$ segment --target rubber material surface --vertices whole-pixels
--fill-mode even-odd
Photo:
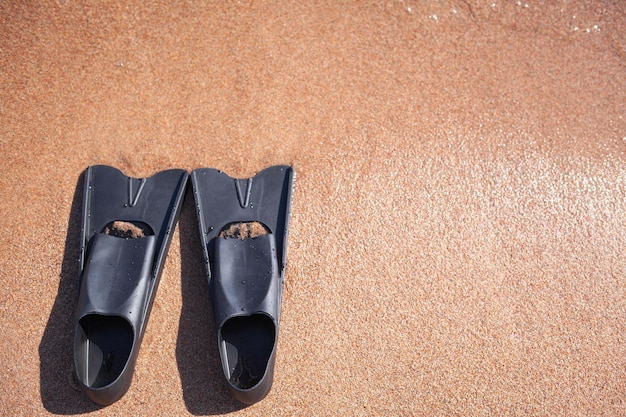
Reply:
[[[220,354],[225,378],[234,397],[244,403],[250,404],[262,400],[271,389],[273,379],[286,253],[288,222],[294,176],[293,168],[286,166],[275,166],[266,169],[249,179],[234,179],[216,169],[201,169],[191,172],[192,182],[197,206],[201,240],[203,246]],[[262,230],[258,235],[249,233],[251,229]],[[240,226],[244,232],[229,233]]]
[[[85,173],[85,191],[83,203],[79,295],[76,317],[74,348],[74,359],[78,384],[92,401],[105,405],[111,404],[123,396],[130,386],[136,359],[158,285],[166,256],[185,191],[188,174],[182,170],[165,170],[147,179],[129,178],[117,169],[106,166],[90,166]],[[133,236],[136,238],[118,237],[111,231],[118,223],[128,228],[117,236]]]

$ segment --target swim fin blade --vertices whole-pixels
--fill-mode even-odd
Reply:
[[[273,166],[260,172],[254,177],[243,179],[235,179],[218,170],[205,168],[192,171],[191,177],[196,204],[202,245],[207,266],[207,274],[221,360],[224,375],[232,395],[242,403],[251,404],[262,400],[270,391],[273,381],[280,316],[286,255],[288,225],[295,171],[290,166]]]
[[[76,314],[74,348],[74,358],[77,384],[92,401],[104,405],[110,404],[121,398],[130,387],[136,360],[158,286],[174,229],[184,197],[188,175],[187,171],[174,169],[160,172],[147,179],[129,178],[116,168],[99,165],[88,167],[84,175],[85,180],[82,219],[79,296]]]

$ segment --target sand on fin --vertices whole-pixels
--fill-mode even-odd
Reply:
[[[111,225],[106,227],[103,233],[109,235],[116,237],[128,239],[132,239],[145,237],[144,229],[131,222],[119,221],[114,221]]]
[[[225,228],[220,232],[219,236],[223,238],[236,238],[242,240],[252,238],[269,234],[269,230],[260,222],[241,222],[237,223],[232,223]]]

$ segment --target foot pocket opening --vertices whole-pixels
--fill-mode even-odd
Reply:
[[[225,358],[228,364],[228,379],[234,386],[240,389],[252,388],[261,380],[267,370],[268,362],[274,348],[276,332],[274,324],[271,318],[263,314],[235,317],[227,320],[221,330]]]
[[[132,328],[129,322],[122,317],[91,314],[79,319],[79,326],[75,342],[76,373],[79,379],[87,386],[93,388],[105,387],[115,381],[123,371],[129,359],[134,340]]]

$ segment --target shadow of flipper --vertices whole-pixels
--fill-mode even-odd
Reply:
[[[208,287],[206,280],[206,269],[200,241],[193,194],[188,191],[179,220],[179,228],[181,259],[181,276],[182,307],[176,349],[176,357],[182,383],[183,396],[187,410],[194,415],[210,415],[225,414],[246,407],[233,398],[224,383],[212,316]]]
[[[81,174],[77,183],[69,215],[67,232],[57,294],[39,346],[40,370],[40,393],[42,402],[47,411],[56,414],[78,414],[91,412],[102,407],[88,400],[74,382],[73,351],[74,321],[76,304],[78,297],[80,242],[81,230],[81,216],[84,174]]]

